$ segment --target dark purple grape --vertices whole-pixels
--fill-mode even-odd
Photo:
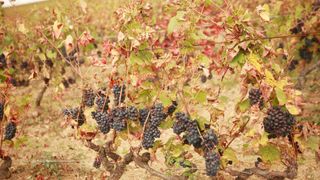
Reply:
[[[6,125],[5,130],[4,139],[6,140],[10,140],[14,138],[15,137],[16,129],[16,124],[12,122],[10,122]]]

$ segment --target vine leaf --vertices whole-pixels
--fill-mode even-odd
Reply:
[[[204,91],[200,91],[195,95],[195,99],[200,103],[202,103],[206,102],[207,98],[205,97],[207,97],[207,93]]]
[[[181,155],[184,151],[183,145],[181,144],[177,144],[173,147],[175,147],[172,152],[172,155],[175,157],[177,157]]]
[[[272,145],[268,145],[264,146],[260,146],[258,153],[264,161],[268,161],[273,162],[279,160],[280,160],[280,152],[277,148],[276,146]]]
[[[297,115],[301,113],[301,109],[294,105],[290,104],[286,104],[286,106],[287,110],[291,113],[289,114],[296,115]]]
[[[234,68],[234,67],[238,66],[242,67],[245,63],[245,56],[242,50],[240,50],[237,55],[233,58],[229,65],[230,65],[230,67]]]
[[[275,85],[276,87],[276,82],[275,78],[274,78],[272,73],[268,70],[266,68],[265,72],[266,82],[270,85],[274,87]]]
[[[167,29],[168,34],[170,34],[174,32],[174,30],[179,29],[177,28],[181,27],[183,18],[186,13],[185,11],[178,11],[176,16],[172,17],[169,22]]]
[[[223,154],[222,159],[224,161],[222,161],[224,165],[225,166],[228,161],[232,161],[233,163],[234,164],[239,162],[239,161],[236,154],[235,150],[229,147],[229,148],[226,149]]]
[[[316,151],[318,150],[320,143],[320,137],[318,136],[310,136],[307,141],[306,143],[307,147],[308,147],[313,150]]]
[[[168,106],[172,103],[171,99],[165,94],[163,93],[159,95],[159,99],[162,103],[164,106]]]
[[[285,94],[283,90],[278,87],[275,88],[277,98],[279,102],[279,105],[283,105],[286,104],[287,100],[286,94]]]
[[[268,5],[269,4],[264,4],[263,6],[259,5],[257,8],[258,13],[261,18],[265,21],[270,21],[270,12],[269,14],[270,9]]]
[[[244,100],[238,104],[238,107],[241,112],[244,112],[249,109],[250,105],[249,99],[245,99],[247,100]]]
[[[255,54],[249,54],[251,55],[247,56],[247,60],[258,72],[262,73],[262,66],[259,61],[259,57]]]

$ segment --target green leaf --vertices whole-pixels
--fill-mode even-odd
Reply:
[[[184,149],[182,144],[175,144],[174,147],[176,148],[173,148],[172,155],[175,157],[177,157],[181,155],[182,152],[183,154],[184,150]]]
[[[207,93],[203,91],[199,91],[195,96],[195,98],[199,103],[203,103],[206,102],[207,98],[206,100],[207,94]]]
[[[186,12],[184,11],[178,11],[176,16],[172,17],[169,22],[167,29],[168,34],[172,34],[170,33],[174,32],[175,29],[177,29],[181,28],[182,23],[181,21],[183,18]]]
[[[37,55],[39,56],[39,58],[43,61],[47,60],[46,59],[46,58],[45,54],[41,53]]]
[[[249,109],[250,105],[249,99],[247,99],[243,101],[238,104],[238,107],[241,112],[244,112]]]
[[[234,163],[238,163],[239,161],[237,157],[237,154],[234,149],[233,149],[229,147],[229,148],[226,149],[223,154],[222,159],[225,165],[228,161],[232,160],[231,161]]]
[[[287,98],[286,95],[283,90],[277,87],[275,89],[277,98],[279,102],[279,105],[283,105],[287,102]]]
[[[307,141],[307,146],[311,149],[315,151],[317,151],[320,144],[320,137],[318,136],[310,136]]]
[[[130,64],[135,65],[133,64],[143,65],[144,63],[142,59],[138,57],[135,53],[131,53],[130,56]]]
[[[237,66],[243,67],[242,66],[244,65],[245,61],[245,56],[242,50],[241,49],[235,57],[234,57],[230,63],[230,67],[235,68]]]
[[[273,63],[275,64],[272,64],[272,68],[275,72],[279,74],[281,71],[281,67],[277,64]]]
[[[55,52],[48,49],[46,52],[47,57],[51,59],[55,59],[56,57],[56,53]]]
[[[168,129],[172,127],[174,123],[174,122],[172,118],[168,118],[160,124],[160,128],[164,129]]]
[[[164,106],[168,106],[171,105],[172,101],[166,94],[162,93],[159,95],[159,100],[161,101]]]
[[[195,120],[198,122],[199,128],[200,130],[204,130],[205,128],[205,124],[209,124],[211,122],[206,119],[206,118],[200,117]]]
[[[206,67],[208,67],[210,65],[211,61],[206,55],[202,54],[200,55],[199,56],[199,62],[200,62]]]
[[[264,161],[268,161],[273,162],[279,160],[280,160],[280,152],[277,148],[276,146],[272,145],[267,145],[265,146],[260,146],[259,149],[258,153]]]
[[[15,150],[16,149],[21,147],[28,142],[28,137],[24,135],[22,136],[18,136],[20,137],[16,138],[14,145]]]

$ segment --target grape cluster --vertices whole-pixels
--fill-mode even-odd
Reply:
[[[168,108],[167,113],[168,115],[172,115],[176,109],[178,105],[177,101],[172,101],[172,103]]]
[[[92,107],[94,105],[95,95],[94,91],[91,89],[85,89],[83,92],[83,101],[84,105],[88,107]]]
[[[144,124],[147,118],[148,118],[149,110],[150,109],[144,108],[142,109],[140,109],[139,112],[139,121],[141,126],[144,126]]]
[[[7,64],[6,59],[4,54],[1,54],[0,57],[0,69],[3,69],[7,67]]]
[[[297,34],[301,32],[302,32],[302,27],[304,26],[304,22],[300,20],[299,19],[295,27],[291,28],[290,31],[292,34]]]
[[[0,123],[2,121],[4,114],[4,105],[1,101],[0,103]]]
[[[92,112],[91,114],[93,119],[95,119],[101,132],[104,134],[107,134],[110,130],[112,123],[112,119],[107,113],[101,112]]]
[[[127,113],[128,119],[133,120],[137,120],[139,116],[139,112],[137,108],[133,106],[129,106],[127,109]]]
[[[164,110],[163,105],[159,103],[160,104],[155,104],[153,108],[152,106],[150,117],[150,125],[154,127],[158,127],[162,121],[166,118],[166,115],[163,110]]]
[[[22,80],[17,79],[13,78],[10,78],[10,82],[13,86],[18,87],[24,86],[25,87],[29,85],[29,80],[22,79]]]
[[[300,57],[306,61],[306,62],[310,62],[311,61],[313,56],[313,52],[311,51],[309,47],[305,46],[304,46],[299,49],[299,53]]]
[[[290,71],[293,71],[299,63],[298,61],[294,59],[294,60],[291,61],[288,67],[289,72]]]
[[[5,129],[5,133],[4,138],[6,140],[10,140],[14,138],[15,137],[16,129],[16,124],[12,122],[10,122],[6,125]]]
[[[290,134],[295,123],[295,117],[288,112],[287,111],[283,111],[280,107],[273,107],[268,110],[267,115],[264,119],[263,122],[264,128],[266,132],[270,133],[270,137],[278,137],[282,136],[284,137]]]
[[[77,107],[77,108],[64,109],[63,112],[64,115],[70,117],[77,122],[80,127],[83,123],[84,123],[86,119],[84,113],[82,109]]]
[[[160,136],[160,131],[158,128],[158,127],[162,121],[166,119],[166,113],[164,113],[164,109],[162,104],[158,103],[159,104],[155,104],[151,109],[150,116],[150,120],[146,126],[143,136],[142,145],[145,149],[152,148],[155,140],[155,138],[159,138]],[[148,114],[146,110],[145,112],[145,116],[146,118]]]
[[[261,93],[260,89],[251,89],[249,92],[249,98],[250,104],[251,106],[257,104],[258,104],[260,109],[262,109],[264,104],[263,98],[262,95],[262,91]]]
[[[205,159],[206,170],[206,174],[209,176],[216,176],[217,173],[219,169],[220,163],[220,158],[219,154],[213,151],[208,151],[210,152],[206,152],[204,157]]]
[[[196,120],[192,120],[194,121],[189,121],[189,122],[186,127],[186,139],[188,143],[188,144],[192,144],[193,146],[197,148],[201,147],[201,145],[202,141],[201,136],[198,130],[198,124]]]
[[[126,129],[127,125],[127,112],[125,107],[119,107],[112,109],[111,114],[112,114],[113,122],[113,129],[115,129],[117,131],[121,131],[125,129]]]
[[[26,70],[30,69],[29,64],[27,61],[23,61],[20,65],[20,67],[21,69]]]
[[[202,147],[203,147],[205,151],[209,151],[214,149],[218,143],[218,138],[216,134],[213,129],[209,129],[204,135],[203,138]]]
[[[314,44],[318,44],[317,47],[320,43],[320,40],[315,37],[310,38],[306,37],[304,37],[304,45],[300,48],[299,49],[299,54],[302,59],[309,63],[309,61],[310,63],[313,57],[313,48],[314,50],[313,46]],[[318,49],[319,51],[319,48]]]
[[[180,112],[178,112],[175,114],[175,118],[176,120],[173,125],[173,132],[178,135],[184,132],[185,132],[185,134],[184,139],[187,141],[184,141],[188,144],[192,144],[192,145],[197,148],[201,147],[201,141],[202,143],[200,132],[199,134],[198,128],[198,124],[196,120],[194,120],[192,121],[189,116],[184,113]]]
[[[46,58],[45,63],[48,67],[52,68],[53,66],[54,65],[52,60],[51,59],[47,59]]]
[[[155,138],[159,138],[160,136],[160,131],[157,127],[151,126],[150,126],[146,128],[144,133],[143,136],[142,145],[145,149],[152,148],[155,140]]]
[[[125,96],[126,85],[125,87],[125,85],[119,86],[120,85],[116,85],[114,86],[113,86],[114,102],[116,106],[120,104],[118,103],[120,103],[124,102],[126,94]]]
[[[95,103],[97,107],[98,112],[99,111],[103,111],[105,112],[107,111],[109,107],[108,105],[110,101],[108,96],[107,96],[100,91],[101,92],[97,92],[99,93],[97,94]]]
[[[176,120],[173,125],[173,132],[178,135],[186,131],[186,126],[191,120],[186,114],[181,112],[177,112],[175,115],[175,118]]]

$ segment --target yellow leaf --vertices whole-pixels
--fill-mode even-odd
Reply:
[[[300,114],[301,110],[301,109],[294,105],[288,104],[286,104],[286,107],[290,113],[290,114],[295,115],[296,115]]]
[[[261,137],[259,141],[259,144],[263,146],[267,144],[268,144],[268,134],[265,132],[264,132]]]
[[[258,13],[261,18],[265,21],[270,21],[270,12],[269,14],[270,9],[268,5],[269,4],[264,4],[263,6],[259,5],[257,8]]]
[[[266,82],[270,85],[274,87],[275,85],[276,87],[276,81],[273,76],[273,75],[270,71],[266,69],[265,72]]]
[[[248,131],[245,135],[247,137],[254,137],[254,136],[256,132],[256,130],[254,129],[252,129]]]
[[[283,79],[279,81],[276,81],[275,86],[282,90],[283,90],[283,89],[288,83],[287,79]]]
[[[252,66],[259,72],[261,73],[262,71],[262,66],[259,62],[259,58],[258,56],[254,54],[250,54],[247,58],[247,59]]]

